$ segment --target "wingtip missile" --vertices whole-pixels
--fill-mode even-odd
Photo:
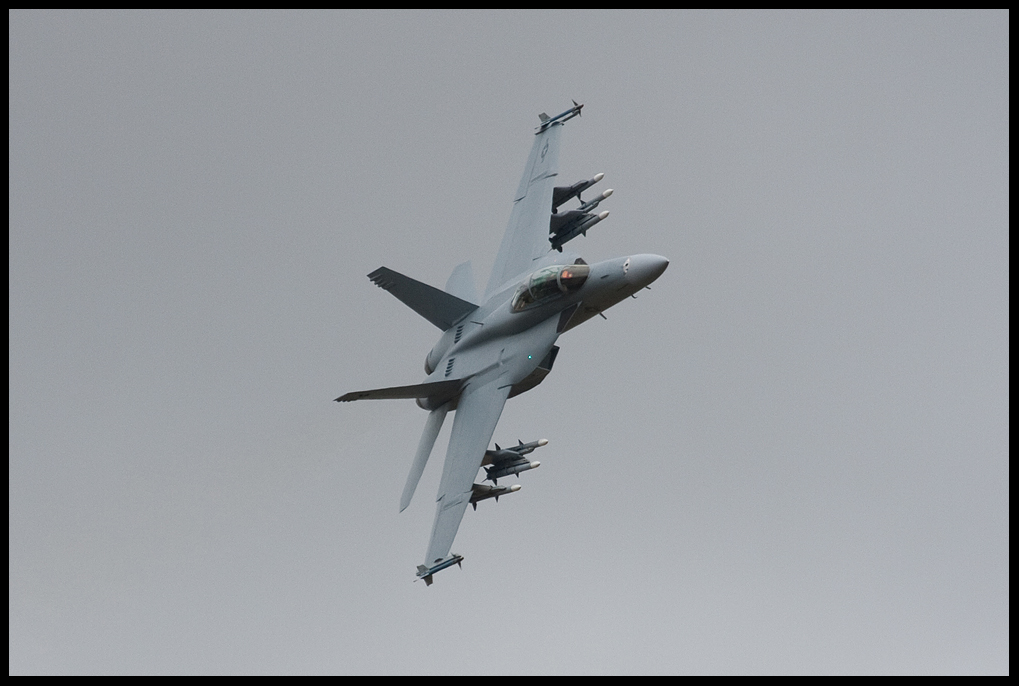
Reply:
[[[428,587],[433,583],[433,575],[438,572],[455,565],[462,567],[463,556],[453,553],[448,556],[444,559],[437,560],[435,564],[430,567],[425,565],[417,565],[417,579],[423,579]]]
[[[582,110],[584,105],[573,100],[573,107],[553,117],[549,117],[544,112],[539,115],[541,123],[538,129],[539,133],[555,123],[563,123],[576,116],[580,116]]]

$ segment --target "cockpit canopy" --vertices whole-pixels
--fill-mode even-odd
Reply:
[[[512,310],[516,312],[520,311],[535,303],[552,298],[554,296],[576,291],[584,284],[590,273],[590,267],[585,264],[564,265],[549,266],[532,273],[528,279],[519,287],[512,301]]]

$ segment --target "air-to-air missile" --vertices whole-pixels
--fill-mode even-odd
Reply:
[[[525,460],[524,456],[532,452],[537,448],[548,444],[547,439],[540,439],[532,442],[526,443],[518,441],[519,446],[503,449],[496,443],[496,449],[487,451],[482,464],[486,470],[486,480],[490,480],[497,485],[497,479],[510,475],[537,468],[541,462]],[[489,494],[487,497],[496,497]]]
[[[494,497],[497,501],[500,496],[519,491],[521,488],[520,484],[515,484],[511,486],[491,486],[483,484],[473,484],[473,492],[469,503],[477,510],[477,502]]]
[[[561,252],[564,244],[579,235],[584,235],[592,227],[609,216],[609,211],[604,211],[596,215],[588,213],[578,209],[561,214],[552,215],[550,223],[550,235],[549,239],[552,247]],[[593,202],[598,203],[608,195],[603,196]]]
[[[554,187],[553,192],[552,208],[553,213],[557,212],[558,208],[573,197],[579,197],[583,191],[597,183],[604,178],[604,173],[599,173],[590,179],[579,181],[570,186],[558,187]]]

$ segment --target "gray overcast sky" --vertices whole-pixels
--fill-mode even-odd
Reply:
[[[13,673],[236,672],[242,673],[1009,672],[1009,12],[617,13],[429,13],[9,12],[9,671]],[[398,500],[426,414],[409,401],[336,405],[330,399],[353,389],[418,382],[437,330],[364,278],[381,264],[441,287],[455,264],[471,258],[483,286],[499,243],[540,111],[562,112],[574,97],[587,107],[566,126],[561,161],[566,182],[605,172],[612,217],[573,244],[589,261],[647,251],[672,260],[654,289],[563,336],[555,370],[541,387],[508,403],[494,440],[549,438],[519,493],[468,511],[454,547],[467,560],[428,588],[411,580],[424,555],[449,421],[410,509],[398,515]]]

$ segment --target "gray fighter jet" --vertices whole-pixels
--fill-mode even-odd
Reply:
[[[431,585],[434,573],[461,562],[463,557],[449,552],[468,504],[518,491],[520,485],[498,486],[498,478],[538,466],[522,457],[548,441],[543,440],[506,449],[487,450],[506,400],[539,385],[552,369],[558,350],[557,337],[646,287],[664,272],[669,260],[654,254],[632,255],[589,264],[563,246],[608,216],[589,212],[612,192],[608,191],[585,203],[579,196],[604,175],[567,186],[556,186],[560,138],[565,122],[580,114],[582,106],[574,102],[574,107],[554,117],[542,115],[495,264],[483,296],[478,298],[469,262],[456,267],[442,291],[382,266],[368,275],[375,284],[389,292],[444,332],[425,359],[426,380],[420,384],[347,393],[335,400],[342,402],[365,399],[413,399],[429,413],[400,503],[401,511],[408,506],[448,411],[456,412],[438,493],[435,519],[423,566],[418,566],[417,576]],[[493,485],[474,483],[483,464]],[[575,210],[561,211],[560,206],[574,198],[581,204]]]

